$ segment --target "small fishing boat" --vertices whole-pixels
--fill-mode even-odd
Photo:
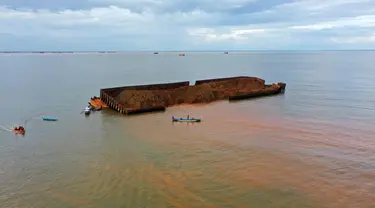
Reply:
[[[91,112],[91,108],[87,107],[82,111],[86,114],[84,115],[89,115]]]
[[[11,130],[16,134],[25,134],[25,130]]]
[[[199,118],[188,118],[190,117],[186,118],[175,118],[173,115],[172,117],[172,121],[175,122],[201,122],[201,119]]]
[[[25,134],[25,129],[22,127],[15,127],[17,128],[13,128],[12,132],[14,132],[16,134]]]
[[[45,121],[56,121],[59,119],[55,118],[43,117],[41,118]]]

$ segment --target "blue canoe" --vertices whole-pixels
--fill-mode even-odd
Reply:
[[[177,123],[177,121],[182,122],[201,122],[201,119],[199,118],[175,118],[173,115],[172,117],[172,121],[176,121]]]
[[[57,119],[55,118],[51,118],[43,117],[42,119],[45,121],[57,121]]]

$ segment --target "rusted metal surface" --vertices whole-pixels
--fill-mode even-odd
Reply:
[[[108,108],[108,106],[99,98],[97,99],[90,99],[90,105],[94,106],[96,108]]]
[[[149,112],[156,111],[164,111],[168,105],[159,105],[154,103],[150,106],[129,106],[129,102],[125,107],[119,100],[116,100],[116,97],[121,96],[120,94],[126,91],[128,93],[137,93],[137,91],[149,91],[153,93],[161,90],[168,94],[177,89],[190,89],[188,80],[183,82],[166,83],[158,84],[139,85],[131,86],[126,86],[109,88],[105,88],[100,90],[100,102],[104,104],[110,108],[115,110],[122,114],[133,114]],[[281,82],[277,84],[267,85],[264,84],[264,80],[256,77],[237,76],[239,77],[220,78],[216,79],[197,80],[194,86],[199,86],[207,84],[214,85],[221,82],[226,81],[236,81],[242,79],[247,79],[252,80],[257,83],[254,88],[247,91],[243,89],[233,89],[233,87],[229,87],[228,89],[219,89],[226,91],[229,95],[221,98],[221,99],[234,100],[271,95],[277,94],[285,90],[286,84]],[[219,93],[215,91],[211,93],[213,93],[215,97]],[[191,95],[181,94],[180,97],[189,96]]]
[[[262,79],[256,77],[240,76],[236,76],[238,77],[233,77],[219,78],[211,79],[197,80],[195,83],[195,85],[200,85],[202,84],[215,82],[231,80],[243,78],[252,78],[262,80],[263,84],[266,82]]]

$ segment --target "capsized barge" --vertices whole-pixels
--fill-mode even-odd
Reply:
[[[100,98],[91,99],[90,103],[94,106],[104,108],[108,107],[121,113],[126,115],[157,111],[164,111],[166,107],[186,103],[194,104],[195,103],[209,103],[218,100],[239,100],[264,96],[275,95],[284,92],[286,85],[283,81],[276,84],[266,85],[264,80],[256,77],[238,76],[240,77],[233,77],[201,80],[197,80],[194,85],[190,85],[189,81],[169,83],[141,85],[106,88],[100,90]]]

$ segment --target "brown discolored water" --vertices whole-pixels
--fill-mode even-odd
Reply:
[[[232,53],[225,55],[218,53],[188,53],[184,58],[172,53],[154,55],[150,54],[26,55],[1,56],[0,90],[3,106],[0,110],[0,123],[4,125],[18,124],[31,117],[26,123],[27,133],[24,137],[0,130],[0,207],[258,207],[262,208],[287,207],[331,207],[336,208],[375,207],[375,144],[374,135],[375,113],[373,60],[375,52],[320,52],[298,53],[274,53]],[[283,95],[238,102],[221,101],[206,105],[185,105],[168,108],[166,112],[127,117],[108,110],[94,113],[87,118],[79,113],[91,96],[98,95],[100,88],[121,85],[190,80],[237,75],[258,76],[264,78],[267,83],[281,81],[287,82],[287,90]],[[172,123],[171,116],[187,116],[203,118],[200,124]],[[59,122],[42,122],[38,114],[59,117]]]

